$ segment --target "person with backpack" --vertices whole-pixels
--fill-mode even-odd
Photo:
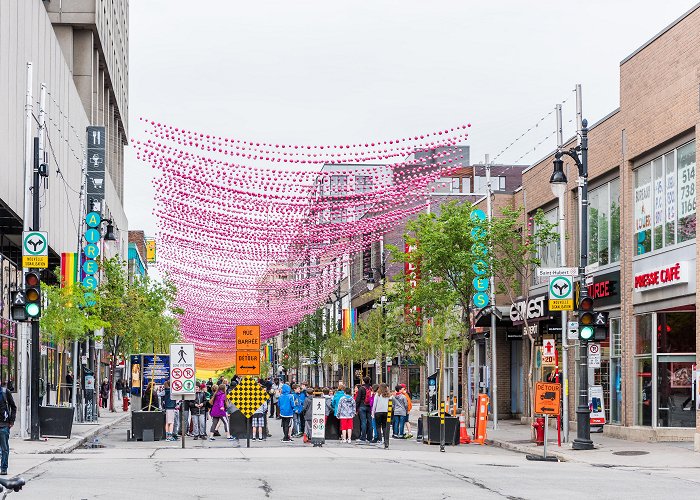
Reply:
[[[10,391],[5,387],[0,386],[0,452],[1,456],[0,461],[0,475],[7,475],[10,448],[9,447],[10,429],[14,424],[16,416],[17,408]]]
[[[408,402],[406,398],[402,393],[402,389],[400,385],[396,385],[395,388],[395,393],[393,397],[393,431],[392,438],[399,439],[404,439],[404,428],[408,413]]]
[[[372,391],[371,381],[370,377],[367,376],[363,378],[363,385],[359,386],[356,395],[356,410],[359,415],[360,421],[360,433],[358,441],[361,444],[372,441],[373,437],[370,437],[371,431],[371,423]]]
[[[292,442],[292,439],[290,435],[290,429],[294,413],[294,397],[291,393],[291,387],[286,383],[281,386],[281,393],[278,400],[279,409],[278,407],[280,419],[281,417],[284,436],[282,440],[284,442]]]
[[[372,411],[372,415],[373,419],[376,423],[377,429],[377,436],[373,442],[378,443],[383,442],[386,449],[389,443],[384,441],[385,435],[385,431],[387,424],[387,417],[389,401],[391,397],[390,390],[386,384],[383,383],[379,385],[373,400]]]
[[[357,406],[355,401],[352,396],[352,390],[348,387],[346,387],[342,396],[339,400],[335,411],[335,415],[340,421],[341,442],[351,443],[353,424],[353,420],[356,413]]]

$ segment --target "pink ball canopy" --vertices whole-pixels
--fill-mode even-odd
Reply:
[[[468,138],[468,124],[407,137],[340,145],[304,145],[226,137],[142,118],[146,125],[147,140],[132,140],[138,158],[158,171],[153,181],[156,204],[154,214],[158,220],[159,269],[178,287],[177,306],[182,308],[181,333],[184,340],[196,343],[200,367],[216,370],[233,364],[236,325],[260,324],[262,337],[266,339],[297,323],[324,304],[350,262],[350,256],[365,249],[423,209],[435,183],[461,169],[463,158],[457,145]]]

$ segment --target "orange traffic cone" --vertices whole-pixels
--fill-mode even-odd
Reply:
[[[471,440],[468,434],[464,416],[463,414],[459,416],[460,428],[460,444],[468,444],[472,441]]]

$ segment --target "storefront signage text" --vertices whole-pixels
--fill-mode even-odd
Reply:
[[[688,262],[678,262],[672,265],[637,274],[634,277],[634,287],[636,291],[644,291],[688,282]]]
[[[548,312],[546,306],[547,293],[530,299],[526,302],[525,300],[520,300],[511,305],[510,314],[511,321],[515,324],[523,323],[524,317],[528,320],[539,320],[544,319]]]

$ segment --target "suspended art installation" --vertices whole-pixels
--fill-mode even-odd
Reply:
[[[260,324],[262,338],[270,337],[295,324],[324,304],[346,272],[352,254],[363,250],[425,208],[430,191],[446,185],[439,180],[461,169],[463,159],[457,146],[467,139],[467,125],[406,137],[347,144],[322,145],[290,144],[226,137],[165,124],[142,117],[146,127],[146,139],[133,141],[138,157],[158,171],[154,183],[158,229],[159,267],[178,288],[177,306],[183,309],[181,332],[184,340],[196,343],[199,368],[220,369],[234,364],[235,325]]]

